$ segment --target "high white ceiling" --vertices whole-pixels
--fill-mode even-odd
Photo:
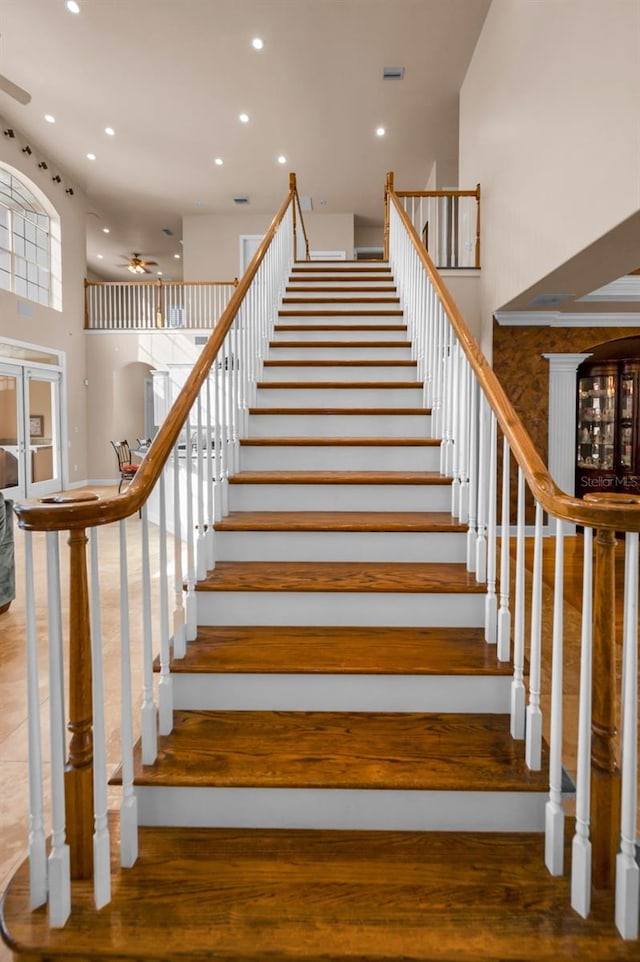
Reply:
[[[0,115],[88,197],[87,248],[89,268],[106,278],[123,278],[120,255],[135,252],[156,260],[166,277],[178,279],[182,216],[234,211],[233,196],[248,195],[250,212],[274,213],[286,193],[289,170],[297,172],[300,192],[313,200],[314,210],[354,213],[363,226],[381,222],[385,173],[394,169],[398,186],[424,187],[435,160],[448,172],[456,168],[458,93],[491,0],[79,0],[80,15],[68,13],[65,0],[0,0],[0,72],[32,95],[25,107],[0,90]],[[383,67],[405,67],[404,80],[382,80]],[[265,42],[259,53],[250,44],[256,35]],[[248,125],[238,122],[241,111],[251,116]],[[387,128],[384,138],[374,134],[378,125]],[[55,124],[45,122],[47,112],[55,117]],[[116,131],[112,138],[104,132],[108,125]]]

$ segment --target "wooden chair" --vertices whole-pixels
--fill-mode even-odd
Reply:
[[[111,443],[117,455],[120,474],[120,481],[118,489],[118,493],[120,493],[124,481],[129,482],[134,478],[138,468],[137,464],[132,463],[131,458],[131,451],[127,440],[122,440],[116,442],[112,441]]]

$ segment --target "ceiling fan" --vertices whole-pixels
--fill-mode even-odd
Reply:
[[[134,252],[131,256],[127,255],[121,255],[127,259],[127,263],[119,266],[127,269],[134,274],[151,273],[147,268],[153,266],[157,266],[157,262],[151,260],[149,261],[142,259],[139,253]]]

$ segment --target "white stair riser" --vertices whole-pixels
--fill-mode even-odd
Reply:
[[[397,341],[408,340],[406,331],[397,331],[383,326],[384,320],[378,325],[374,319],[370,322],[366,319],[360,320],[359,318],[350,322],[354,324],[363,324],[376,323],[380,330],[315,330],[311,328],[288,330],[274,330],[272,340],[275,344],[292,340],[306,342],[316,341],[331,342],[338,340],[357,341],[367,341],[378,340]],[[284,319],[279,323],[284,325],[295,324],[294,319]],[[321,319],[316,319],[315,323],[322,323]],[[398,323],[402,325],[402,319],[398,319]],[[328,323],[333,323],[331,319]]]
[[[366,324],[379,326],[405,324],[405,319],[400,315],[390,316],[357,315],[353,316],[345,315],[321,316],[305,309],[297,313],[280,316],[277,321],[277,325],[303,325],[311,327],[325,324],[342,329],[355,325]],[[339,336],[343,335],[338,331]],[[293,306],[289,309],[294,310]]]
[[[484,624],[484,596],[480,594],[427,593],[321,592],[246,592],[196,591],[197,611],[197,623],[203,625],[275,625],[340,626],[479,627]]]
[[[298,297],[291,300],[283,300],[278,315],[282,323],[290,319],[291,312],[308,313],[317,317],[317,323],[333,323],[332,315],[325,315],[325,311],[348,311],[353,323],[361,323],[360,319],[369,317],[380,323],[401,321],[402,316],[400,313],[392,315],[380,315],[380,311],[392,311],[396,312],[402,310],[399,299],[391,295],[382,295],[374,301],[368,300],[359,300],[354,297],[345,299],[336,297],[326,300],[321,295],[311,296],[307,298]],[[351,312],[358,312],[354,316]]]
[[[372,307],[371,299],[381,300],[385,307],[401,306],[397,291],[392,283],[351,284],[351,288],[346,284],[327,284],[326,287],[319,283],[315,284],[306,282],[298,284],[290,284],[285,292],[281,307],[288,310],[302,300],[316,303],[320,300],[330,302],[331,305],[345,303],[348,307],[355,303],[366,303],[368,307]],[[386,288],[383,290],[357,290],[358,287],[365,287]],[[331,287],[342,287],[342,290],[330,290]],[[393,298],[393,303],[388,302]]]
[[[280,344],[275,344],[270,348],[269,357],[273,361],[284,360],[303,360],[307,361],[320,360],[334,361],[339,360],[355,360],[359,361],[374,360],[411,360],[411,348],[407,346],[389,347],[384,345],[371,347],[363,346],[350,347],[346,346],[334,347],[323,345],[316,347],[303,345],[294,347],[285,347]],[[376,338],[369,338],[369,340],[376,340]]]
[[[317,381],[321,380],[338,381],[397,381],[404,382],[418,380],[417,366],[409,365],[395,366],[379,365],[371,366],[351,364],[335,366],[328,365],[316,366],[291,365],[281,366],[264,366],[259,380],[266,381]]]
[[[326,285],[331,286],[351,284],[358,286],[385,283],[393,285],[394,281],[391,272],[385,270],[366,272],[349,271],[345,270],[328,271],[308,270],[301,271],[295,270],[290,275],[288,284],[309,284],[315,286]]]
[[[378,415],[348,414],[335,415],[329,414],[264,414],[254,413],[249,416],[249,436],[257,438],[278,437],[409,437],[429,438],[431,415],[383,414]]]
[[[401,446],[308,446],[284,445],[262,446],[245,445],[240,447],[240,470],[322,470],[326,469],[355,471],[363,470],[432,471],[440,470],[440,446],[419,447]]]
[[[451,485],[416,485],[352,484],[348,485],[336,484],[233,484],[229,485],[229,508],[233,511],[282,511],[309,510],[326,511],[375,511],[396,510],[400,504],[405,511],[443,511],[451,509]]]
[[[213,788],[147,787],[136,787],[139,824],[149,826],[318,829],[425,831],[502,831],[543,832],[545,823],[544,812],[548,794],[529,792],[484,792],[311,789]]]
[[[221,561],[251,561],[352,562],[466,562],[466,534],[462,532],[339,532],[317,531],[312,532],[290,531],[217,531],[215,535],[215,558]]]
[[[192,674],[174,673],[172,677],[174,708],[179,710],[288,711],[422,712],[495,713],[508,713],[510,709],[511,678],[507,676],[467,676],[304,674]]]
[[[340,388],[333,386],[327,388],[258,388],[255,405],[265,407],[321,407],[334,406],[359,408],[368,407],[421,407],[423,403],[423,390],[419,388],[393,388],[387,389],[365,388]]]

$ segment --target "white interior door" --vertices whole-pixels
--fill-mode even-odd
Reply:
[[[240,235],[240,272],[239,276],[242,277],[262,240],[264,235]]]

